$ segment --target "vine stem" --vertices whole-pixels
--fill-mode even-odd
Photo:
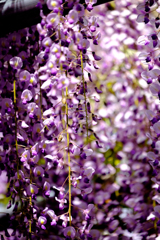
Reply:
[[[83,87],[85,102],[85,108],[86,118],[86,122],[87,136],[87,145],[88,143],[89,138],[88,133],[88,119],[87,104],[87,99],[85,89],[85,85],[84,74],[83,59],[82,51],[80,51],[81,63],[82,75]]]
[[[31,220],[32,222],[32,213],[29,220],[29,239],[31,240],[31,236],[32,226]],[[32,201],[32,196],[29,196],[29,200],[30,210],[31,213]],[[32,170],[30,165],[30,184],[32,184]]]
[[[155,217],[154,223],[154,227],[156,235],[156,237],[158,237],[158,233],[157,224],[157,219]],[[157,201],[153,200],[153,209],[156,205],[156,202]]]
[[[15,124],[15,141],[16,151],[17,165],[17,175],[19,181],[19,164],[18,153],[18,149],[17,134],[17,113],[16,98],[16,80],[14,80],[13,85],[13,92],[14,106],[14,110]]]
[[[68,172],[69,188],[69,210],[68,208],[69,216],[69,222],[71,226],[71,170],[70,161],[71,163],[70,158],[69,144],[69,140],[68,125],[68,106],[67,102],[68,92],[68,87],[66,87],[66,122],[67,138],[67,143],[68,159]]]
[[[39,81],[40,87],[40,101],[41,115],[41,120],[43,116],[42,103],[42,92],[41,87],[42,83],[41,85],[41,80]]]
[[[40,99],[39,100],[41,113],[41,120],[43,118],[43,114],[42,103],[42,92],[41,88],[42,84],[40,79],[39,78],[40,92]],[[40,51],[39,44],[39,40],[38,43],[38,53]]]

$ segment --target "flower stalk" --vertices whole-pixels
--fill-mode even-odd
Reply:
[[[32,196],[29,196],[29,200],[30,212],[29,227],[29,240],[31,240],[31,236],[32,226],[32,221],[31,223],[32,219],[31,209],[32,205]],[[32,170],[30,165],[30,184],[32,184]]]
[[[41,85],[41,80],[39,81],[40,85],[40,102],[41,116],[41,120],[43,116],[42,102],[42,92],[41,87],[42,83]]]
[[[14,110],[15,124],[15,143],[16,151],[17,165],[17,175],[19,181],[19,165],[18,152],[18,148],[17,133],[17,113],[16,98],[16,80],[14,80],[13,83],[13,90],[14,104]]]
[[[70,158],[69,144],[69,140],[68,125],[68,106],[67,102],[68,92],[68,87],[66,87],[66,122],[67,138],[67,143],[68,159],[68,171],[69,187],[69,207],[68,211],[69,213],[69,222],[71,226],[71,173]]]
[[[83,88],[84,95],[85,101],[85,108],[86,118],[86,122],[87,136],[87,145],[89,141],[88,130],[88,119],[87,104],[87,99],[85,90],[85,86],[84,73],[83,62],[83,58],[82,51],[80,51],[81,63],[82,74]]]

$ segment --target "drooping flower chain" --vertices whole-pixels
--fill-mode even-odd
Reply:
[[[159,70],[160,64],[159,58],[160,54],[159,48],[160,44],[159,35],[160,22],[159,15],[160,10],[159,1],[144,1],[143,3],[139,4],[137,8],[140,12],[137,19],[138,22],[143,22],[149,26],[151,33],[144,36],[139,36],[138,43],[141,45],[145,45],[146,51],[141,53],[140,53],[139,57],[142,62],[142,64],[146,65],[148,69],[142,72],[141,76],[147,83],[151,92],[154,97],[157,104],[156,113],[151,109],[146,110],[146,115],[150,123],[150,128],[146,136],[150,139],[151,144],[151,148],[147,155],[148,160],[152,167],[153,171],[152,176],[153,176],[151,180],[155,184],[153,185],[154,191],[154,195],[152,199],[153,203],[153,211],[150,215],[150,219],[154,220],[155,226],[155,233],[157,237],[159,232],[160,218],[159,193],[160,189],[159,184],[159,151],[160,121],[159,111],[160,87],[160,68]]]
[[[92,191],[90,184],[90,179],[94,171],[92,167],[83,168],[83,165],[92,153],[89,144],[89,140],[92,124],[92,118],[89,99],[91,93],[99,91],[93,86],[90,90],[87,86],[90,79],[92,82],[90,73],[85,72],[85,66],[88,64],[96,68],[95,60],[101,60],[96,54],[89,51],[90,39],[96,42],[96,29],[98,25],[96,17],[90,17],[87,19],[84,15],[84,5],[77,3],[73,6],[68,4],[69,11],[68,15],[63,16],[63,5],[61,1],[47,1],[48,8],[53,11],[46,17],[41,13],[42,19],[41,24],[36,25],[40,38],[38,41],[38,33],[32,28],[28,30],[21,31],[19,35],[15,33],[11,35],[10,45],[3,38],[0,43],[4,46],[2,54],[6,55],[1,61],[2,65],[1,70],[2,75],[1,88],[1,114],[3,150],[0,155],[2,160],[1,163],[6,172],[10,183],[7,195],[12,197],[8,207],[15,203],[14,212],[9,227],[13,229],[15,235],[23,233],[28,234],[28,238],[35,237],[46,230],[46,223],[50,222],[51,226],[55,226],[58,222],[59,228],[68,226],[68,222],[76,224],[76,220],[71,217],[71,200],[77,196],[81,199],[88,193]],[[78,226],[77,234],[83,235],[86,229],[91,229],[91,224],[89,213],[93,208],[92,203],[80,210],[82,217],[86,221],[83,227]],[[51,199],[56,208],[51,208],[48,204],[44,208],[36,204],[41,195],[42,197],[41,202],[46,201],[45,198]],[[72,229],[71,236],[68,229],[67,234],[65,230],[64,234],[74,238],[76,231]],[[90,10],[91,6],[91,2],[85,2]],[[65,211],[60,211],[65,208],[69,209]],[[69,190],[66,188],[69,182]],[[55,209],[59,206],[60,210]]]

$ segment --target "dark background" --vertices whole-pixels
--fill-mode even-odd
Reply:
[[[39,22],[41,22],[40,11],[37,7],[34,7],[38,1],[39,0],[33,0],[33,3],[22,0],[0,0],[0,37],[2,37],[11,32],[17,31],[26,27],[29,27],[38,23]],[[96,4],[92,6],[95,6],[109,2],[113,1],[111,0],[98,0]],[[45,3],[43,6],[43,10],[45,14],[46,14],[50,12],[47,7]],[[65,8],[64,15],[68,14],[69,9]],[[81,0],[80,3],[84,4],[85,8],[86,6],[85,1]]]

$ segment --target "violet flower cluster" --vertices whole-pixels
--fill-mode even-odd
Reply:
[[[136,23],[137,13],[136,9],[137,1],[119,1],[114,4],[110,3],[92,11],[99,16],[101,38],[99,42],[97,53],[103,56],[104,61],[102,61],[100,69],[95,71],[93,80],[102,91],[100,102],[94,105],[95,112],[99,113],[101,119],[93,128],[98,134],[102,148],[99,151],[95,174],[96,178],[95,185],[95,196],[93,201],[99,206],[97,213],[97,228],[103,228],[103,239],[155,239],[158,235],[156,223],[152,214],[155,206],[154,193],[151,180],[152,176],[152,169],[148,161],[147,153],[150,149],[151,142],[148,137],[149,124],[145,116],[146,109],[151,108],[154,112],[159,109],[158,104],[152,96],[150,92],[147,88],[147,84],[143,78],[141,78],[142,68],[138,59],[137,51],[142,51],[142,46],[137,46],[135,36],[145,34],[152,26],[145,29],[144,25],[140,26]],[[93,148],[95,146],[93,141]]]
[[[150,126],[146,130],[146,135],[149,140],[150,146],[151,146],[147,154],[146,159],[150,164],[152,170],[151,181],[152,189],[150,199],[153,203],[153,208],[149,215],[148,219],[154,223],[154,238],[158,237],[160,234],[160,227],[159,202],[160,204],[159,197],[159,144],[158,146],[159,140],[159,124],[160,126],[159,119],[160,121],[159,114],[159,82],[160,71],[159,68],[160,67],[159,60],[159,28],[160,24],[159,15],[159,1],[144,1],[138,5],[137,9],[139,13],[137,18],[137,22],[141,23],[145,23],[150,31],[143,35],[138,38],[138,44],[145,46],[145,50],[139,54],[139,58],[141,61],[145,69],[141,74],[142,79],[145,80],[149,87],[149,89],[154,98],[153,98],[156,104],[156,108],[152,109],[150,105],[145,112],[147,117],[150,122]]]
[[[9,200],[8,209],[13,206],[13,211],[7,226],[5,226],[5,236],[10,239],[90,239],[100,233],[91,229],[94,224],[93,212],[94,206],[91,201],[85,201],[87,194],[92,192],[91,179],[95,169],[86,165],[93,153],[90,144],[91,135],[96,135],[92,129],[92,123],[95,117],[90,106],[90,94],[102,92],[92,83],[91,73],[85,69],[87,65],[97,68],[96,61],[102,59],[89,49],[91,42],[97,45],[99,37],[97,31],[99,26],[97,17],[90,15],[86,18],[85,11],[90,12],[95,1],[86,1],[86,10],[80,2],[67,2],[48,0],[47,5],[51,12],[46,16],[41,8],[42,21],[37,26],[14,33],[5,38],[0,39],[1,50],[0,57],[1,80],[0,85],[0,105],[1,109],[0,118],[1,145],[0,157],[1,172],[6,172],[8,185],[5,190]],[[63,17],[64,5],[68,10],[68,14]],[[98,136],[96,140],[97,147],[100,147]],[[41,2],[37,6],[42,8]]]

